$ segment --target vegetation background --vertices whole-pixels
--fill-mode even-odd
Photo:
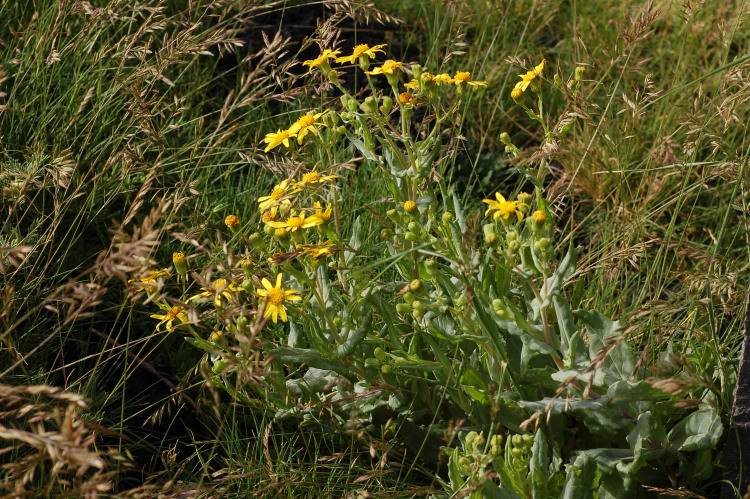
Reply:
[[[689,374],[718,393],[726,424],[732,404],[750,262],[750,182],[746,171],[750,85],[748,1],[732,0],[626,2],[548,1],[274,1],[129,0],[0,2],[0,269],[3,273],[0,304],[0,459],[4,465],[0,488],[10,498],[28,493],[62,497],[91,495],[268,497],[421,496],[439,489],[435,470],[399,457],[399,450],[344,434],[337,436],[273,423],[264,410],[240,407],[205,387],[198,367],[202,355],[176,335],[157,334],[144,303],[127,299],[125,282],[150,259],[167,267],[175,241],[192,242],[215,256],[226,247],[219,228],[230,212],[247,221],[257,216],[256,199],[274,185],[279,168],[260,146],[263,136],[289,121],[288,114],[318,101],[300,63],[332,42],[387,43],[390,57],[449,72],[466,68],[489,86],[464,103],[461,144],[450,171],[467,207],[476,209],[482,199],[517,182],[515,172],[505,160],[499,134],[506,131],[530,155],[541,139],[509,95],[520,69],[544,57],[552,74],[568,74],[579,64],[587,67],[583,104],[566,110],[580,119],[562,149],[554,151],[548,196],[564,203],[566,216],[557,221],[561,247],[572,241],[585,247],[579,269],[568,284],[586,305],[638,327],[630,341],[650,366],[667,353],[684,354],[697,369]],[[387,191],[351,170],[344,199],[349,209],[376,208]],[[712,476],[697,493],[710,494],[720,476]],[[548,106],[562,110],[567,105],[561,98]]]

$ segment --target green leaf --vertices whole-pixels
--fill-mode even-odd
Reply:
[[[529,473],[528,480],[531,484],[532,492],[532,497],[548,497],[549,463],[547,439],[542,430],[540,429],[535,433],[532,449],[532,453],[529,466]]]
[[[338,346],[334,354],[334,358],[343,358],[349,355],[353,352],[355,347],[359,345],[363,341],[367,334],[371,330],[372,318],[372,313],[368,312],[365,316],[361,324],[356,330],[348,332],[348,336],[346,340],[343,344]]]
[[[671,430],[667,436],[667,448],[673,452],[686,451],[695,451],[707,449],[714,449],[723,431],[723,428],[720,417],[714,408],[694,412],[682,420]]]
[[[630,346],[625,339],[620,338],[621,327],[618,321],[612,321],[605,316],[595,311],[576,310],[573,314],[583,321],[587,329],[589,341],[589,355],[592,360],[597,358],[603,349],[610,347],[612,342],[617,342],[602,364],[602,369],[616,379],[629,380],[635,368],[635,363]]]
[[[580,335],[577,327],[574,321],[574,317],[568,300],[558,293],[552,296],[552,302],[554,306],[558,324],[558,328],[560,335],[560,346],[563,356],[563,360],[567,366],[575,366],[578,362],[587,360],[585,346],[580,339]]]
[[[572,465],[567,466],[567,479],[562,493],[559,499],[594,499],[596,490],[597,472],[597,467],[595,462],[590,456],[583,454],[579,454],[576,458]]]
[[[334,371],[347,376],[350,372],[348,368],[340,364],[334,363],[324,358],[316,350],[296,348],[288,348],[282,347],[269,352],[276,360],[285,363],[304,363],[319,369]]]
[[[380,158],[367,148],[362,140],[355,136],[349,131],[347,129],[346,134],[348,139],[363,156],[363,157],[367,159],[375,162],[380,164]]]

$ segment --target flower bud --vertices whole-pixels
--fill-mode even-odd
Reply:
[[[563,86],[563,82],[561,77],[556,73],[555,73],[553,78],[554,82],[557,86],[561,87]]]
[[[249,294],[253,294],[254,288],[253,283],[251,279],[245,279],[241,284],[242,289]]]
[[[524,213],[528,212],[529,211],[529,207],[532,197],[532,195],[528,193],[522,192],[517,195],[517,199],[522,206],[519,206],[520,209],[523,205],[525,205],[526,211],[520,210]]]
[[[381,239],[388,239],[392,238],[394,235],[394,231],[388,228],[385,228],[381,230],[380,235]]]
[[[513,230],[510,231],[506,233],[506,240],[508,243],[519,240],[519,235],[517,231]]]
[[[512,445],[516,447],[519,447],[523,445],[523,436],[519,434],[514,434],[511,439]]]
[[[389,209],[386,213],[386,214],[392,221],[397,223],[400,222],[400,217],[398,211],[395,209]]]
[[[187,273],[187,265],[185,255],[181,252],[173,252],[173,262],[176,272],[184,278]]]
[[[410,214],[417,210],[417,203],[411,200],[407,200],[404,204],[404,211]]]
[[[411,232],[417,234],[420,232],[420,228],[419,224],[413,221],[407,225],[407,229]]]
[[[404,233],[404,239],[409,242],[413,242],[418,240],[418,238],[417,234],[414,233],[409,231]]]
[[[265,250],[265,242],[262,236],[257,232],[255,232],[249,236],[249,241],[251,245],[255,250],[259,252]]]
[[[382,101],[382,105],[380,106],[380,110],[382,114],[386,116],[390,114],[391,110],[392,110],[393,102],[392,98],[388,96],[384,96]]]
[[[277,229],[272,226],[267,224],[264,227],[264,233],[270,236],[276,235],[275,234],[276,230]]]
[[[384,350],[380,347],[376,347],[374,351],[374,354],[377,359],[384,361],[388,358]]]
[[[248,277],[252,277],[253,275],[254,266],[254,262],[250,259],[243,259],[240,264],[244,274]]]
[[[291,231],[291,238],[292,242],[297,243],[295,244],[301,243],[304,239],[305,235],[303,231],[299,230],[295,231]]]
[[[415,300],[411,305],[413,310],[423,312],[425,307],[424,303],[419,300]]]
[[[221,331],[215,331],[213,332],[212,332],[209,338],[209,341],[214,342],[219,341],[223,336],[223,332]]]
[[[381,371],[383,374],[387,374],[391,373],[392,369],[391,365],[385,364],[381,366]]]
[[[396,304],[396,312],[399,313],[408,313],[412,311],[412,305],[409,303],[400,303]]]
[[[373,358],[369,358],[365,359],[364,364],[365,368],[374,368],[379,366],[381,362],[377,359]]]
[[[408,303],[412,303],[415,299],[415,297],[414,295],[411,291],[408,291],[402,295],[403,299]]]
[[[485,243],[492,247],[496,247],[498,243],[498,238],[496,233],[494,224],[490,223],[483,226],[484,239]]]
[[[338,83],[339,74],[338,71],[331,69],[327,74],[328,79],[333,83],[336,84]]]
[[[543,252],[547,250],[549,247],[551,243],[549,239],[547,238],[542,238],[537,241],[534,243],[535,248]]]
[[[353,113],[357,112],[358,108],[358,104],[356,100],[352,98],[348,98],[345,105],[347,110],[350,112],[348,113]],[[346,120],[344,121],[348,121],[344,118],[343,113],[341,118]],[[350,120],[351,118],[351,114],[349,119]]]
[[[376,112],[378,105],[377,99],[373,96],[368,96],[363,103],[360,104],[360,108],[364,113],[373,114]]]
[[[511,96],[514,101],[519,104],[523,102],[523,92],[518,88],[514,88],[511,92]]]
[[[342,125],[335,129],[336,134],[340,135],[344,135],[346,132],[346,127],[343,125]]]
[[[424,314],[424,310],[422,309],[416,309],[412,310],[412,316],[416,319],[420,319]]]
[[[586,69],[584,66],[577,66],[575,70],[575,76],[574,78],[576,82],[579,82],[583,81],[584,77],[585,77]]]
[[[545,228],[546,216],[545,212],[540,210],[536,210],[531,216],[532,224],[532,229],[535,234],[542,234]]]
[[[511,253],[515,253],[520,249],[521,245],[519,241],[516,240],[511,242],[508,245],[508,249]]]
[[[502,132],[500,135],[500,139],[502,143],[506,145],[510,145],[511,143],[511,139],[508,133],[506,132]]]
[[[226,226],[234,233],[237,233],[240,228],[240,224],[239,220],[237,216],[232,214],[227,216],[224,221]]]
[[[423,72],[423,68],[418,64],[414,64],[412,65],[411,66],[412,74],[413,78],[419,81],[421,78]]]
[[[442,215],[441,219],[443,223],[447,225],[451,223],[453,221],[454,217],[452,213],[450,212],[446,212]]]
[[[422,287],[421,280],[419,279],[415,279],[410,282],[409,287],[410,291],[414,292],[418,292]]]
[[[223,359],[216,360],[213,364],[211,369],[214,374],[220,375],[228,366],[229,365],[227,361]]]

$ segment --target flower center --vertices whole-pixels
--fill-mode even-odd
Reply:
[[[275,306],[279,306],[283,304],[284,298],[284,292],[279,288],[274,287],[269,289],[267,294],[270,304]]]
[[[307,115],[300,117],[297,121],[297,122],[302,128],[306,128],[311,126],[313,125],[315,121],[314,117],[309,115]]]
[[[366,44],[362,44],[355,46],[353,52],[353,56],[356,57],[360,56],[362,53],[366,52],[369,48],[370,47]]]
[[[524,82],[530,82],[534,80],[537,75],[534,71],[530,71],[521,77]]]
[[[468,82],[470,78],[470,73],[468,72],[457,72],[455,77],[455,81],[456,80],[460,82]]]
[[[170,309],[170,310],[167,315],[167,319],[168,321],[172,321],[178,318],[179,313],[181,312],[181,308],[176,306],[175,306]]]
[[[300,217],[290,217],[287,221],[287,225],[290,229],[294,229],[299,228],[303,225],[304,221],[304,219]]]
[[[275,201],[279,200],[282,197],[286,194],[286,189],[276,186],[272,191],[270,197]]]
[[[261,217],[263,222],[267,222],[274,221],[276,220],[276,216],[274,212],[270,210],[265,212],[264,212]]]

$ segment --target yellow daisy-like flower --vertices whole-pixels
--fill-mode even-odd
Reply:
[[[307,114],[300,117],[296,120],[288,130],[289,133],[297,136],[298,144],[302,144],[302,141],[307,134],[311,133],[317,137],[317,130],[315,126],[324,126],[326,124],[316,121],[330,111],[327,109],[322,112],[315,114]]]
[[[542,59],[542,62],[534,68],[534,70],[528,72],[522,75],[517,75],[522,79],[515,85],[514,89],[518,89],[522,92],[525,92],[528,87],[541,73],[544,67],[546,61]]]
[[[367,71],[366,74],[375,75],[383,74],[392,75],[394,74],[395,70],[404,68],[402,62],[391,60],[386,60],[381,67],[375,69],[371,71]]]
[[[314,205],[316,209],[314,215],[314,216],[319,218],[324,221],[322,223],[328,222],[331,217],[332,213],[332,205],[328,204],[325,210],[322,209],[320,202],[315,202]]]
[[[298,216],[291,216],[284,222],[269,222],[270,226],[277,228],[285,229],[289,232],[293,232],[301,228],[306,229],[325,223],[322,219],[314,215],[307,218],[305,218],[305,212],[301,212]]]
[[[303,64],[304,66],[308,66],[310,71],[311,70],[316,67],[319,67],[327,63],[328,59],[336,59],[336,56],[340,54],[340,51],[332,51],[329,49],[325,49],[319,57],[315,59],[304,61]]]
[[[156,327],[156,331],[160,331],[161,325],[165,324],[167,333],[174,330],[176,326],[173,326],[174,322],[178,321],[178,325],[183,324],[188,322],[188,319],[185,313],[186,309],[180,306],[171,306],[160,303],[158,305],[161,309],[166,311],[166,314],[154,314],[149,317],[160,320]]]
[[[264,150],[266,152],[282,144],[288,149],[290,146],[289,139],[294,138],[296,134],[289,131],[291,130],[279,130],[275,133],[269,133],[265,135],[264,142],[268,144]]]
[[[300,251],[299,256],[311,256],[316,263],[322,258],[332,255],[337,249],[335,245],[332,241],[329,240],[319,245],[309,244],[298,245],[297,248]]]
[[[419,88],[420,84],[418,83],[420,82],[415,79],[412,79],[411,81],[405,84],[404,85],[405,88],[412,90]]]
[[[257,289],[257,293],[259,297],[264,298],[266,302],[265,311],[263,315],[266,318],[271,317],[275,324],[280,315],[282,322],[287,322],[287,314],[284,305],[284,301],[297,301],[301,300],[297,290],[282,290],[282,278],[283,274],[277,274],[275,286],[272,286],[271,282],[265,278],[262,279],[262,284],[265,289]]]
[[[297,182],[295,185],[298,187],[304,187],[321,183],[327,181],[335,179],[337,177],[334,175],[326,175],[322,176],[315,170],[310,172],[303,174],[301,181]]]
[[[511,92],[511,97],[515,100],[517,100],[521,98],[523,93],[523,91],[519,88],[513,88]]]
[[[171,273],[166,269],[161,270],[151,270],[148,275],[140,279],[132,279],[127,281],[128,284],[133,283],[139,288],[137,292],[147,289],[153,289],[157,286],[152,285],[157,282],[159,278],[164,277],[170,277]]]
[[[202,292],[191,297],[186,300],[186,303],[198,298],[213,297],[215,306],[219,308],[222,304],[222,299],[225,299],[229,304],[233,300],[229,291],[240,291],[243,289],[232,284],[234,283],[228,283],[227,280],[222,278],[211,284],[210,288],[201,287]]]
[[[435,75],[432,80],[433,81],[438,85],[443,84],[449,84],[453,82],[453,80],[450,76],[450,75],[446,73],[442,73],[442,74]]]
[[[519,221],[524,217],[519,209],[520,202],[516,200],[512,201],[508,201],[498,192],[495,193],[496,200],[484,199],[483,202],[489,205],[484,215],[490,214],[489,213],[494,210],[493,220],[496,220],[501,217],[505,220],[509,218],[511,214],[515,213]]]
[[[336,58],[336,63],[353,63],[358,60],[359,57],[364,56],[371,58],[375,58],[377,52],[386,53],[382,48],[388,45],[386,44],[382,44],[370,47],[366,44],[360,44],[355,46],[351,55]]]
[[[454,83],[458,86],[459,85],[466,84],[470,85],[474,87],[481,86],[487,86],[487,81],[471,81],[470,78],[471,75],[470,72],[466,72],[458,71],[452,80],[452,83]]]
[[[301,190],[290,186],[290,183],[294,181],[293,179],[287,179],[274,187],[270,195],[261,197],[258,200],[261,213],[274,206],[278,206],[280,204],[290,204],[291,202],[287,197]]]

